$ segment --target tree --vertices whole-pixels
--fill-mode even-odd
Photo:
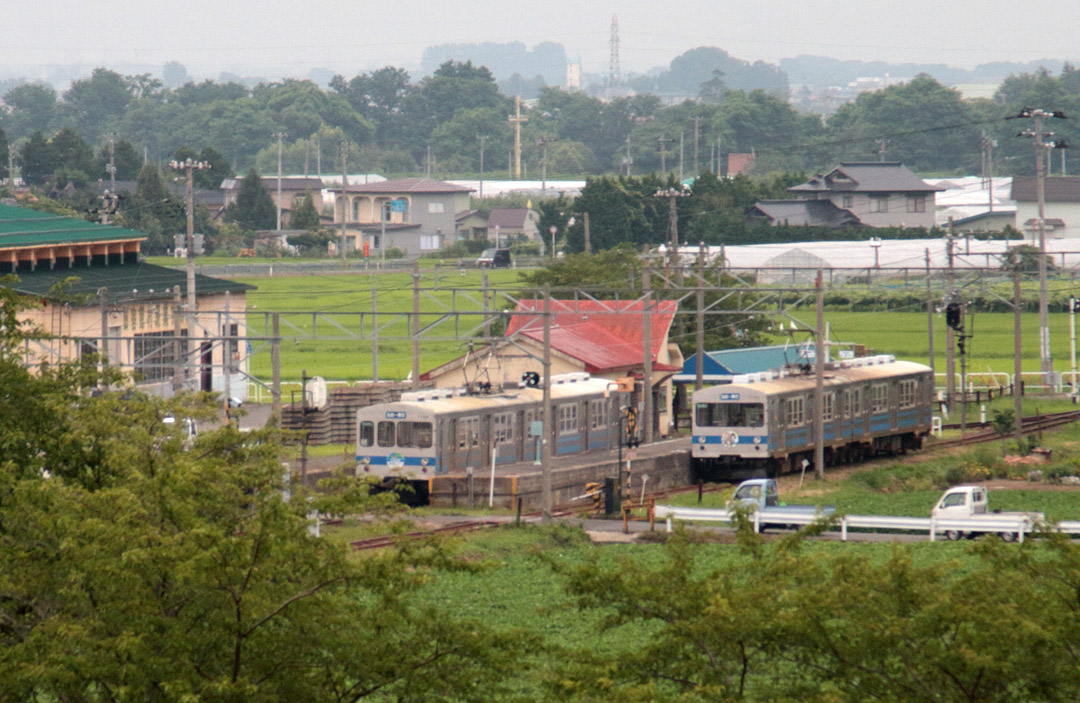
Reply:
[[[55,172],[59,164],[54,147],[45,137],[41,131],[35,131],[21,147],[20,152],[21,175],[24,182],[33,185],[43,185]]]
[[[73,129],[68,127],[61,130],[51,138],[51,142],[57,163],[58,174],[62,169],[63,175],[58,180],[70,180],[77,181],[76,185],[84,185],[93,176],[98,175],[96,171],[93,151],[83,138]]]
[[[69,89],[64,94],[64,110],[68,119],[93,141],[98,139],[112,121],[118,121],[133,98],[135,87],[120,74],[104,68],[95,68],[89,78],[73,81]]]
[[[404,69],[388,66],[369,73],[360,74],[349,80],[341,75],[335,75],[330,82],[330,87],[345,98],[354,109],[375,126],[374,138],[377,143],[385,147],[398,141],[401,134],[400,115],[404,101],[410,90],[409,75]]]
[[[173,247],[172,235],[183,232],[186,226],[186,217],[185,204],[171,196],[155,164],[145,164],[139,172],[134,195],[126,200],[122,200],[118,212],[120,221],[123,225],[146,233],[148,237],[143,249],[153,254],[162,254]]]
[[[224,180],[233,176],[233,172],[228,161],[216,150],[210,147],[205,147],[197,152],[193,149],[186,147],[181,147],[175,151],[173,157],[177,160],[182,161],[188,158],[208,164],[209,168],[194,170],[193,175],[193,184],[195,188],[217,190]]]
[[[174,89],[190,81],[190,78],[185,67],[180,63],[176,61],[170,61],[165,63],[162,69],[162,79],[164,87],[168,89]]]
[[[349,560],[345,548],[308,535],[310,509],[393,514],[393,498],[369,496],[365,481],[339,476],[316,494],[294,485],[290,502],[279,462],[280,436],[274,428],[246,436],[230,426],[202,436],[188,452],[177,429],[161,421],[167,412],[208,416],[215,411],[209,398],[179,398],[163,401],[127,391],[92,397],[86,390],[95,379],[95,366],[24,368],[19,357],[23,342],[34,333],[19,322],[20,306],[10,287],[0,286],[0,408],[0,440],[5,452],[0,477],[0,646],[3,653],[0,699],[7,700],[199,700],[264,700],[347,701],[401,699],[483,701],[500,690],[524,650],[520,635],[494,633],[480,623],[458,619],[413,597],[430,565],[458,566],[436,551],[404,551],[362,560]]]
[[[320,219],[319,214],[314,205],[313,199],[311,193],[307,193],[298,196],[293,200],[289,224],[291,229],[301,229],[312,230],[320,227]]]
[[[0,181],[5,180],[9,177],[8,160],[6,157],[9,153],[9,147],[6,132],[0,127]]]
[[[131,143],[125,140],[117,140],[113,146],[114,154],[110,153],[109,145],[102,146],[99,152],[93,174],[104,179],[108,179],[107,168],[111,155],[115,163],[116,171],[115,176],[117,180],[135,180],[143,164],[142,157],[138,155]]]
[[[264,186],[260,175],[253,168],[242,179],[235,203],[227,208],[225,214],[225,222],[235,222],[245,229],[250,230],[264,230],[273,229],[276,224],[276,207],[270,193]]]
[[[27,136],[36,131],[47,131],[51,129],[56,118],[58,108],[56,91],[49,85],[37,83],[27,83],[11,88],[2,98],[10,111],[6,119],[12,140]]]

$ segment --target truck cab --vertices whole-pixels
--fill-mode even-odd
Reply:
[[[961,518],[988,513],[988,502],[986,489],[982,486],[962,485],[950,488],[942,495],[932,511],[932,516],[936,518]]]
[[[733,506],[753,506],[757,508],[780,507],[777,482],[773,479],[751,479],[742,482],[733,493],[730,503]]]

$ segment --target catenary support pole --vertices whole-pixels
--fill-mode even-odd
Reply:
[[[824,480],[824,423],[823,419],[824,403],[824,364],[826,353],[826,347],[824,317],[824,293],[823,272],[819,268],[815,282],[816,317],[815,350],[815,382],[813,420],[814,442],[814,463],[815,479]]]
[[[552,521],[553,506],[552,489],[552,454],[554,447],[555,433],[551,391],[551,374],[552,370],[551,347],[551,301],[550,284],[545,283],[543,289],[543,428],[540,446],[542,461],[542,522],[549,525]]]

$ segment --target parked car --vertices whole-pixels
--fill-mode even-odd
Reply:
[[[488,248],[483,251],[476,261],[476,265],[481,268],[509,268],[512,264],[511,254],[509,248]]]

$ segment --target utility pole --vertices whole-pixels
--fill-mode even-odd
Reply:
[[[1021,291],[1020,270],[1020,255],[1015,249],[1012,253],[1012,263],[1014,323],[1014,380],[1012,389],[1015,421],[1014,430],[1015,439],[1020,447],[1023,439],[1022,424],[1023,417],[1022,410],[1023,387],[1022,378],[1022,347],[1021,342],[1022,330],[1021,321],[1023,304]]]
[[[272,136],[276,138],[278,143],[277,177],[276,220],[276,230],[280,232],[282,225],[282,164],[283,144],[282,140],[288,136],[285,132],[275,132]]]
[[[11,144],[8,148],[8,183],[10,188],[14,189],[14,160],[16,149],[15,145]]]
[[[1024,108],[1015,118],[1033,118],[1034,128],[1020,133],[1021,136],[1034,136],[1036,163],[1036,177],[1038,212],[1037,223],[1039,242],[1039,310],[1041,371],[1043,375],[1043,382],[1048,385],[1053,385],[1053,362],[1050,350],[1048,304],[1045,217],[1045,153],[1049,148],[1067,148],[1066,142],[1045,142],[1044,137],[1053,133],[1043,133],[1043,118],[1065,118],[1064,112]]]
[[[321,169],[321,142],[319,137],[315,135],[316,157],[316,163],[317,175],[321,181],[322,176]]]
[[[340,229],[340,255],[343,265],[346,260],[346,224],[350,208],[350,204],[347,193],[348,181],[347,158],[348,158],[349,146],[347,141],[343,140],[340,146],[340,152],[342,163],[342,217]],[[384,244],[380,241],[380,247]]]
[[[484,157],[485,143],[487,138],[486,134],[479,137],[480,145],[480,166],[479,189],[478,197],[483,199],[484,167]]]
[[[547,158],[547,145],[552,139],[548,137],[541,137],[536,140],[536,144],[542,148],[542,158],[541,162],[542,170],[542,183],[541,198],[546,198],[546,180]]]
[[[651,327],[652,305],[651,276],[650,263],[647,258],[644,264],[642,285],[643,289],[642,305],[643,319],[643,377],[642,381],[643,395],[644,442],[649,445],[653,440],[653,434],[654,414],[652,392],[652,331]]]
[[[952,407],[956,395],[955,372],[955,333],[952,326],[946,325],[946,393],[947,403]],[[951,230],[946,237],[947,274],[945,304],[951,304],[955,292],[954,288],[953,249],[954,243]]]
[[[193,174],[194,170],[210,169],[210,164],[205,162],[197,161],[188,158],[183,161],[172,160],[169,165],[175,170],[185,171],[186,177],[186,276],[188,321],[187,354],[191,378],[195,378],[195,323],[197,311],[197,304],[195,270],[194,206],[193,199]]]
[[[666,144],[672,140],[662,136],[657,139],[660,145],[661,165],[661,174],[667,174],[666,163]]]
[[[673,267],[677,267],[680,262],[679,256],[678,221],[676,199],[690,195],[690,190],[687,186],[683,185],[678,188],[673,187],[656,191],[653,197],[660,198],[665,198],[669,200],[669,256]]]
[[[515,132],[514,143],[514,167],[515,179],[521,180],[521,124],[529,120],[521,116],[521,101],[520,96],[515,96],[515,115],[507,119],[514,125]]]
[[[543,377],[542,399],[543,407],[543,428],[540,446],[542,467],[542,522],[549,525],[552,521],[552,457],[554,430],[553,426],[554,418],[551,390],[551,302],[550,283],[545,283],[543,287]]]
[[[589,214],[587,211],[582,214],[583,220],[584,251],[585,255],[591,253],[590,232],[590,227]]]
[[[414,390],[419,389],[420,385],[420,276],[419,260],[413,262],[413,270],[412,274],[413,286],[412,344],[412,386]]]
[[[934,308],[933,303],[931,275],[931,260],[929,248],[925,248],[925,254],[927,293],[926,306],[928,325],[929,359],[929,365],[933,373],[935,369],[935,359],[933,313]]]
[[[696,332],[695,381],[695,392],[702,390],[703,386],[704,331],[704,295],[705,279],[704,275],[705,257],[705,243],[700,241],[697,262],[696,319]]]
[[[633,164],[631,153],[631,144],[630,137],[628,134],[625,140],[626,148],[626,155],[624,159],[624,163],[626,167],[626,171],[625,176],[630,177],[631,176],[632,162]]]
[[[692,118],[694,122],[694,159],[693,163],[695,176],[699,174],[699,137],[701,116]]]
[[[110,174],[110,193],[116,195],[116,180],[115,176],[116,172],[115,159],[115,133],[111,132],[107,135],[109,141],[110,153],[109,163],[106,167],[106,171]]]
[[[877,152],[879,162],[885,162],[886,147],[890,144],[890,140],[883,138],[879,138],[874,140],[878,147]]]
[[[825,337],[823,272],[819,268],[815,282],[816,316],[815,371],[815,380],[813,426],[815,447],[814,452],[814,463],[815,479],[824,481],[824,422],[823,418],[824,404],[824,363],[827,345]],[[836,411],[834,398],[833,414]]]
[[[988,136],[984,131],[982,134],[982,146],[983,156],[982,161],[983,171],[982,175],[987,184],[988,190],[988,208],[990,213],[994,212],[993,170],[993,149],[997,145],[996,141]]]
[[[684,140],[685,130],[680,131],[679,148],[679,179],[680,183],[685,180],[684,173]]]

